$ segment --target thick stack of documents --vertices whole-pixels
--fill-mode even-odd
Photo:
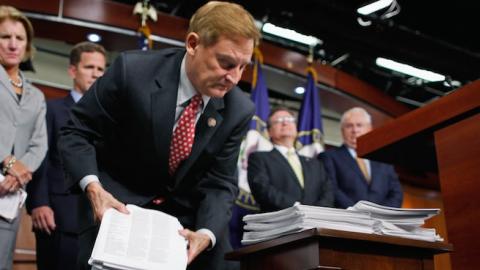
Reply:
[[[347,209],[339,209],[313,206],[297,205],[278,211],[266,213],[247,215],[243,219],[246,224],[244,227],[245,231],[241,244],[251,244],[275,238],[284,235],[313,228],[323,228],[371,234],[379,234],[396,236],[429,241],[442,241],[443,239],[436,234],[434,229],[421,228],[426,218],[427,219],[439,213],[439,209],[407,209],[386,207],[365,201],[361,201],[354,206]]]
[[[428,219],[438,214],[441,209],[435,208],[425,208],[421,209],[403,208],[398,208],[383,206],[367,201],[361,201],[347,209],[354,211],[370,214],[371,218],[380,222],[375,224],[374,229],[375,233],[379,234],[395,236],[414,239],[434,242],[435,241],[444,241],[436,232],[435,229],[429,228],[422,228],[426,219]]]
[[[182,227],[177,218],[159,211],[145,209],[132,205],[127,205],[130,214],[124,214],[112,209],[107,210],[103,216],[100,228],[89,263],[92,267],[92,270],[109,269],[114,270],[155,270],[159,269],[180,270],[185,270],[187,266],[187,242],[178,232]]]

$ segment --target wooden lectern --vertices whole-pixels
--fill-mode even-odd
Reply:
[[[451,251],[451,245],[440,242],[428,242],[396,237],[350,232],[316,228],[288,235],[275,239],[247,246],[227,254],[226,259],[240,261],[242,270],[324,270],[342,269],[359,270],[392,270],[396,269],[421,270],[434,270],[433,255]]]
[[[454,250],[451,254],[452,268],[456,270],[479,269],[477,261],[480,257],[480,89],[480,79],[436,101],[402,116],[386,124],[359,138],[357,152],[359,156],[394,164],[408,168],[421,171],[438,172],[443,201],[449,242],[453,244]]]

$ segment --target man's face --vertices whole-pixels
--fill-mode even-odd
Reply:
[[[21,62],[26,52],[27,42],[27,36],[26,31],[22,23],[18,21],[14,21],[9,19],[5,19],[0,25],[0,64],[7,68],[18,66]]]
[[[81,55],[80,62],[76,65],[70,65],[69,70],[69,75],[73,80],[74,84],[74,88],[81,93],[84,94],[90,87],[95,81],[98,78],[104,74],[106,62],[104,55],[98,52],[83,52]]]
[[[356,149],[357,143],[357,139],[358,137],[367,133],[372,129],[371,125],[368,121],[368,119],[366,115],[360,112],[355,112],[355,111],[348,114],[345,118],[345,120],[341,127],[343,139],[345,144],[351,148]]]
[[[229,38],[220,36],[216,43],[206,47],[200,42],[199,36],[195,33],[190,33],[187,37],[187,51],[186,70],[188,77],[197,91],[204,95],[212,97],[222,97],[237,84],[240,79],[245,68],[250,62],[254,44],[252,39],[248,39],[243,37]]]
[[[283,111],[281,110],[274,113],[269,119],[270,123],[269,132],[270,137],[273,143],[278,144],[283,144],[279,142],[289,141],[289,143],[293,143],[297,136],[297,127],[295,118],[287,111]]]

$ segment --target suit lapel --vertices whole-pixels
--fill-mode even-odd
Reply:
[[[362,179],[365,184],[367,183],[365,177],[361,171],[355,159],[353,158],[345,145],[343,145],[340,149],[344,160],[348,166],[348,167],[353,168],[356,173],[360,179]]]
[[[307,167],[308,165],[307,158],[299,155],[300,162],[302,166],[302,170],[304,179],[304,185],[303,189],[307,191],[310,186],[311,176],[310,174],[311,170],[308,170]]]
[[[158,75],[155,79],[155,81],[157,88],[153,89],[151,93],[152,128],[156,151],[159,159],[159,164],[165,164],[165,166],[160,168],[160,170],[168,171],[168,164],[169,152],[174,123],[179,80],[181,62],[185,53],[177,53],[170,57],[166,57],[164,67],[167,67],[159,70]]]
[[[287,159],[275,148],[273,150],[272,149],[273,157],[278,164],[284,163],[283,164],[283,165],[285,168],[289,168],[287,170],[290,175],[290,178],[295,179],[296,184],[301,188],[299,181],[293,169]],[[301,163],[302,165],[302,171],[304,171],[303,168],[303,163]],[[304,178],[305,180],[305,176],[304,174]]]
[[[179,185],[179,180],[183,178],[189,169],[195,162],[215,132],[220,126],[223,120],[223,116],[218,112],[224,108],[224,103],[223,99],[211,98],[207,105],[207,106],[197,122],[195,129],[195,135],[194,142],[190,156],[180,166],[176,175],[175,185]]]
[[[72,107],[75,103],[73,99],[71,94],[69,93],[68,95],[63,98],[64,106],[68,109]],[[71,91],[73,91],[72,89]]]
[[[18,103],[18,98],[12,85],[10,84],[8,75],[3,67],[0,67],[0,82],[10,94],[10,96],[11,94]]]
[[[370,185],[373,189],[377,186],[382,184],[381,178],[377,180],[378,166],[380,164],[375,161],[369,160],[370,162],[370,177],[371,175]]]

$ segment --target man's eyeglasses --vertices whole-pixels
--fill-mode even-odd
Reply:
[[[296,123],[296,119],[294,117],[290,116],[286,116],[282,117],[279,117],[271,121],[272,125],[276,124],[291,123]]]

